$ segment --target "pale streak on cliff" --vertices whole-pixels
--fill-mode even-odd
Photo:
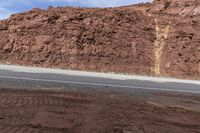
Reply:
[[[166,25],[159,25],[158,19],[155,19],[156,25],[156,36],[157,38],[154,44],[154,48],[155,60],[155,65],[153,69],[154,73],[157,75],[161,75],[160,66],[161,68],[161,59],[163,51],[163,48],[165,44],[167,38],[168,38],[170,30],[170,23]]]

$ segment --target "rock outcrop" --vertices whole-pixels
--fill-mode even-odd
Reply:
[[[129,73],[133,74],[150,75],[165,76],[183,78],[200,78],[200,3],[196,0],[156,0],[152,3],[141,4],[122,7],[98,9],[100,8],[83,8],[61,7],[56,8],[50,7],[46,10],[36,9],[26,12],[12,15],[10,18],[0,21],[0,59],[1,63],[27,65],[58,68],[82,70],[106,72]]]
[[[200,76],[200,20],[200,1],[196,0],[170,0],[172,1],[166,0],[156,0],[153,7],[151,8],[150,12],[153,13],[156,18],[160,21],[160,25],[165,26],[163,27],[169,26],[170,30],[167,39],[165,39],[165,44],[163,47],[163,51],[161,59],[161,75],[168,76],[184,78],[199,78]],[[161,8],[158,10],[159,6]]]

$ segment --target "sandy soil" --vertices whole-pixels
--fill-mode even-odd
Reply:
[[[157,93],[153,93],[147,97],[130,96],[123,94],[98,92],[64,91],[56,91],[20,90],[0,89],[0,133],[200,133],[200,95],[166,93],[162,92]]]

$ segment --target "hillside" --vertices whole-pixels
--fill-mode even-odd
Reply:
[[[96,8],[50,7],[46,10],[36,8],[30,11],[13,15],[8,19],[0,21],[0,62],[6,64],[15,64],[37,66],[59,68],[81,70],[107,72],[126,73],[144,75],[151,75],[195,79],[200,78],[200,1],[194,0],[156,0],[152,3],[140,4],[114,8]]]

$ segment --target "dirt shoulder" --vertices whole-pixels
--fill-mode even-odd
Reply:
[[[155,133],[159,132],[166,133],[196,133],[200,131],[200,108],[199,95],[168,93],[161,92],[157,93],[153,93],[147,97],[130,96],[123,94],[98,92],[80,91],[53,91],[21,90],[16,90],[0,89],[0,132],[14,133],[18,132],[35,133],[90,133]]]

